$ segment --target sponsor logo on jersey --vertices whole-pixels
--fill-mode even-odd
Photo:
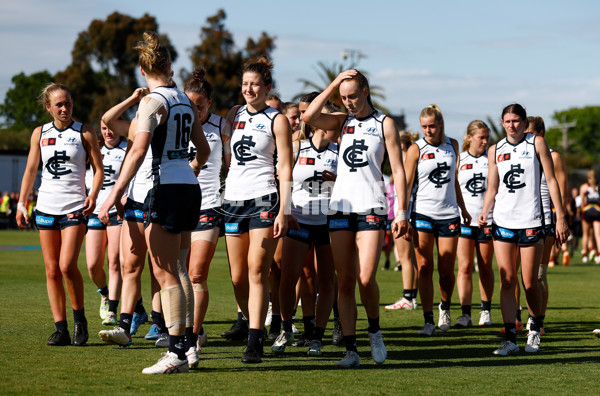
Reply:
[[[425,220],[421,220],[419,219],[415,221],[415,228],[420,229],[432,229],[433,227],[431,222]]]
[[[531,237],[537,235],[537,234],[536,230],[532,229],[526,229],[526,235],[527,237]]]
[[[216,134],[211,132],[207,133],[205,131],[205,137],[207,141],[215,141],[217,140],[217,136]]]
[[[244,121],[235,121],[233,125],[233,129],[235,130],[240,129],[244,129],[246,124],[246,122]]]
[[[265,130],[266,128],[267,127],[263,124],[257,124],[255,127],[255,129],[261,130]]]
[[[378,129],[374,127],[369,127],[371,128],[367,128],[363,133],[366,135],[374,136],[378,136],[379,134]]]
[[[239,231],[239,224],[237,223],[225,223],[225,232],[234,233],[235,233]]]
[[[54,217],[49,217],[38,215],[36,217],[36,224],[41,225],[50,226],[54,224]]]
[[[366,216],[366,221],[369,223],[373,223],[378,222],[380,221],[380,217],[375,216],[371,215],[367,215],[369,216]]]
[[[69,137],[71,138],[68,138],[66,143],[64,144],[69,145],[76,145],[77,143],[77,138],[73,137]]]
[[[199,221],[200,222],[206,223],[211,222],[214,220],[214,217],[205,215],[201,215],[203,216],[200,216]]]
[[[488,235],[491,234],[491,227],[484,227],[483,230],[484,230],[484,234]]]
[[[296,230],[292,229],[289,229],[288,231],[288,235],[292,236],[296,236],[304,239],[308,239],[309,237],[309,231],[305,229]]]
[[[300,157],[299,160],[299,164],[302,165],[315,165],[315,158],[305,157]]]
[[[349,227],[349,223],[348,219],[333,219],[329,221],[329,228],[332,229],[340,229],[347,228]]]
[[[509,154],[511,153],[507,153],[505,154],[499,154],[497,157],[497,162],[501,162],[510,160],[511,155]]]
[[[421,156],[421,160],[423,161],[436,158],[434,153],[425,153]]]
[[[355,130],[355,127],[353,126],[344,126],[343,130],[343,134],[354,134]]]
[[[189,155],[189,153],[187,149],[184,149],[180,150],[168,150],[167,152],[167,156],[169,160],[182,159],[188,159]]]
[[[460,168],[461,171],[466,170],[474,169],[473,168],[473,164],[463,164]]]
[[[499,227],[498,226],[497,231],[501,237],[506,238],[512,238],[515,236],[514,232],[504,228]]]
[[[344,161],[349,168],[350,166],[350,172],[357,172],[357,168],[368,166],[368,162],[366,156],[363,157],[363,153],[367,151],[369,147],[365,143],[365,139],[358,140],[354,139],[353,144],[346,148],[342,156]]]
[[[449,230],[455,230],[458,226],[458,224],[456,223],[450,223],[448,226]]]
[[[43,139],[42,140],[42,146],[49,146],[56,145],[56,139],[54,138],[45,138]]]
[[[461,235],[472,235],[473,233],[471,227],[465,226],[461,226]]]

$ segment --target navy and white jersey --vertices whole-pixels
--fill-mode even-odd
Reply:
[[[546,225],[553,223],[552,209],[553,205],[551,199],[549,190],[545,176],[545,174],[542,169],[540,188],[541,199],[544,216],[544,220]],[[550,149],[551,154],[554,150]]]
[[[513,145],[505,138],[496,144],[495,160],[498,168],[499,182],[493,213],[493,222],[501,227],[513,229],[523,229],[544,226],[544,218],[540,193],[541,175],[541,167],[535,148],[535,134],[526,134],[523,140]]]
[[[423,137],[415,143],[419,149],[419,154],[414,181],[412,212],[427,216],[435,220],[445,220],[454,218],[460,215],[456,197],[456,170],[457,154],[450,139],[446,136],[445,141],[436,146],[429,144]]]
[[[41,184],[36,208],[40,211],[49,214],[56,215],[67,214],[83,208],[86,197],[85,177],[87,153],[83,144],[82,123],[74,122],[65,129],[58,129],[52,122],[41,126],[40,143],[42,170]]]
[[[275,117],[280,113],[276,109],[268,107],[256,113],[250,112],[245,104],[237,110],[233,122],[230,141],[232,157],[226,183],[224,198],[231,201],[236,201],[252,199],[277,192],[277,186],[275,174],[276,143],[273,128]]]
[[[104,178],[101,190],[100,189],[96,203],[96,207],[93,213],[98,214],[102,205],[106,200],[110,194],[119,176],[122,164],[125,157],[127,146],[127,141],[121,141],[118,145],[112,148],[105,145],[101,148],[102,159],[104,172]],[[109,210],[109,214],[116,213],[116,209],[114,206]]]
[[[374,110],[372,114],[362,119],[357,118],[353,115],[348,115],[341,131],[341,143],[339,149],[338,171],[331,198],[330,205],[330,210],[346,213],[365,213],[374,210],[381,211],[382,215],[387,214],[387,200],[385,196],[385,188],[382,171],[382,166],[385,153],[385,143],[383,125],[386,115]]]
[[[594,205],[600,205],[600,196],[597,186],[596,188],[589,186],[587,189],[586,193],[587,201],[587,205],[593,204]]]
[[[174,87],[158,87],[147,96],[162,103],[167,112],[167,120],[162,124],[158,125],[154,131],[149,149],[152,153],[152,170],[154,186],[169,184],[196,184],[197,180],[188,163],[190,136],[194,119],[196,115],[187,96],[181,91]]]
[[[201,210],[205,210],[221,206],[220,193],[220,174],[223,158],[223,145],[221,132],[225,121],[221,116],[209,113],[208,119],[202,124],[205,137],[209,145],[211,151],[208,159],[201,169],[197,177],[198,182],[200,186],[202,195],[201,206]],[[190,161],[194,160],[196,153],[196,149],[193,143],[190,141]]]
[[[311,139],[299,141],[299,148],[292,174],[293,183],[291,212],[300,223],[310,225],[325,225],[327,221],[327,215],[333,182],[325,182],[322,177],[323,171],[337,172],[338,152],[338,145],[332,142],[322,150],[318,150],[313,144]]]
[[[477,218],[482,211],[484,198],[488,185],[488,162],[487,151],[480,156],[476,157],[465,151],[460,154],[459,161],[458,179],[466,208],[472,218],[470,226],[478,226]],[[492,218],[492,210],[490,210],[487,219],[488,224],[491,224]]]
[[[127,194],[128,198],[138,203],[143,204],[149,191],[153,186],[152,157],[152,150],[148,149],[141,165],[129,185]]]

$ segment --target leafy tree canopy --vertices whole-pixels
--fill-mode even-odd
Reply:
[[[142,37],[143,33],[149,30],[158,31],[158,25],[154,17],[146,14],[139,18],[134,18],[130,16],[114,12],[104,20],[93,20],[87,30],[80,33],[73,47],[71,64],[63,71],[56,74],[55,80],[65,84],[72,91],[74,99],[74,118],[84,122],[96,123],[104,112],[124,98],[130,95],[133,90],[138,87],[137,77],[138,71],[138,53],[132,49]],[[177,53],[166,35],[161,35],[161,44],[169,48],[173,62],[177,57]]]
[[[190,50],[190,58],[194,68],[201,66],[206,70],[208,78],[214,89],[212,106],[214,112],[224,116],[232,106],[244,102],[241,93],[241,71],[244,64],[248,60],[264,56],[270,59],[271,54],[275,47],[275,37],[268,36],[264,31],[258,39],[248,38],[244,49],[240,50],[236,49],[233,36],[225,27],[226,12],[221,9],[213,16],[207,17],[206,26],[201,28],[200,37],[201,42]],[[191,71],[181,70],[180,76],[183,81],[187,81],[191,75]]]
[[[547,131],[546,136],[549,146],[557,150],[564,156],[567,163],[567,169],[588,168],[597,164],[600,147],[600,106],[589,106],[581,108],[573,108],[555,112],[552,117],[556,124],[575,122],[575,126],[568,129],[567,153],[563,153],[563,135],[561,130],[557,128],[550,128],[550,123],[546,120],[546,125]]]
[[[8,90],[5,97],[4,103],[0,105],[0,117],[4,117],[4,125],[7,129],[16,131],[23,130],[31,130],[35,127],[49,121],[50,116],[42,105],[37,102],[37,97],[45,85],[53,81],[52,75],[47,71],[43,71],[27,75],[20,73],[12,77],[12,81],[13,87]]]

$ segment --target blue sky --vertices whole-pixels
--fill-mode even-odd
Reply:
[[[103,19],[115,10],[138,18],[146,12],[158,18],[160,32],[168,34],[180,54],[174,69],[190,68],[188,49],[199,42],[200,26],[221,7],[227,12],[226,26],[234,35],[237,45],[243,45],[247,37],[258,37],[262,31],[277,37],[273,59],[278,90],[285,101],[302,90],[298,78],[319,81],[314,67],[320,60],[326,63],[341,62],[342,50],[356,50],[367,56],[359,62],[359,69],[368,72],[371,84],[383,86],[386,99],[382,102],[394,113],[404,112],[409,128],[417,132],[419,110],[431,103],[439,104],[444,114],[447,134],[460,139],[472,119],[485,119],[490,115],[497,123],[502,107],[513,102],[523,103],[530,115],[541,115],[549,126],[554,111],[600,103],[600,1],[582,1],[443,1],[321,1],[305,0],[292,7],[290,2],[262,2],[236,1],[208,2],[87,0],[83,1],[66,1],[22,0],[0,4],[0,53],[4,54],[0,67],[0,101],[10,87],[10,77],[22,71],[28,74],[46,69],[52,73],[65,68],[70,62],[70,52],[79,32],[85,30],[93,19]]]

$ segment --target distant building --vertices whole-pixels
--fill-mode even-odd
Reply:
[[[20,190],[22,178],[26,167],[27,159],[27,155],[23,154],[16,154],[0,153],[0,192],[9,191],[19,192]],[[34,185],[34,189],[38,189],[41,182],[40,178],[41,172],[39,172]]]

